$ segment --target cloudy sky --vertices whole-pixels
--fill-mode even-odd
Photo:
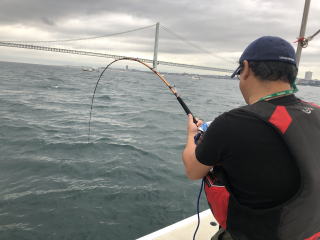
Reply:
[[[96,36],[115,33],[152,25],[159,21],[164,28],[160,28],[159,60],[226,68],[232,69],[236,67],[236,62],[244,48],[253,40],[264,35],[274,35],[282,37],[289,41],[296,48],[295,40],[299,33],[304,4],[304,0],[192,0],[97,0],[93,1],[83,0],[0,0],[0,41],[17,40],[46,40],[69,39]],[[101,39],[62,43],[40,44],[48,46],[92,51],[152,59],[155,27],[151,27],[139,31]],[[0,61],[14,61],[34,63],[87,65],[98,65],[104,63],[108,60],[82,56],[0,47]],[[303,51],[300,68],[300,76],[303,76],[305,71],[310,70],[314,72],[314,77],[320,79],[320,33]],[[306,35],[311,35],[320,29],[320,1],[313,0],[311,4]]]

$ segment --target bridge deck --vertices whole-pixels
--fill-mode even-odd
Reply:
[[[9,42],[0,42],[0,46],[18,48],[22,48],[34,50],[47,51],[72,54],[81,55],[100,57],[107,58],[119,59],[121,58],[128,57],[126,56],[114,55],[95,52],[84,51],[68,49],[61,48],[57,48],[41,46],[28,44],[24,44]],[[210,67],[194,65],[178,63],[162,61],[158,61],[158,64],[161,65],[172,66],[177,67],[188,68],[218,72],[225,73],[230,73],[234,72],[232,70],[219,68]],[[141,58],[138,59],[140,60],[147,63],[153,63],[153,60]]]

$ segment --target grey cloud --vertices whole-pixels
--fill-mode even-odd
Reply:
[[[50,26],[54,26],[55,25],[54,21],[53,21],[50,19],[46,17],[43,17],[41,18],[44,23]]]
[[[136,27],[142,26],[138,19],[148,19],[153,23],[159,21],[165,26],[192,42],[213,53],[220,52],[240,52],[252,40],[263,35],[278,35],[292,42],[298,36],[304,1],[298,0],[217,0],[203,0],[199,1],[183,0],[163,0],[159,1],[141,0],[97,0],[93,1],[81,0],[70,0],[66,1],[58,0],[30,0],[26,1],[16,0],[0,0],[1,13],[0,18],[0,25],[21,23],[48,30],[58,38],[67,38],[98,35],[126,30],[134,27],[125,25],[121,21],[105,28],[85,25],[76,29],[71,29],[60,24],[67,20],[81,16],[89,19],[95,15],[118,13],[131,15],[137,18]],[[201,52],[181,42],[169,33],[162,29],[160,33],[160,51],[179,54]],[[129,33],[126,38],[121,38],[122,41],[136,41],[135,49],[141,51],[152,51],[154,30],[149,29],[138,33]],[[309,28],[320,28],[319,21],[314,18],[320,14],[319,4],[315,1],[310,4],[317,4],[317,7],[310,10],[310,23]]]

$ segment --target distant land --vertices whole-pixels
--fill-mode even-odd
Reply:
[[[302,85],[315,86],[320,87],[320,80],[315,80],[317,79],[313,80],[299,79],[297,79],[297,85]]]
[[[227,80],[238,80],[237,78],[233,79],[230,78],[230,75],[225,75],[203,74],[181,73],[167,72],[163,72],[162,70],[161,74],[165,76],[168,75],[177,75],[189,77],[193,80],[196,81],[201,81],[201,78],[226,79]],[[12,63],[23,64],[38,65],[53,66],[62,67],[79,68],[83,70],[84,71],[94,72],[98,72],[102,71],[105,67],[90,67],[86,66],[66,65],[58,65],[40,64],[21,62],[0,61],[0,63]],[[320,80],[315,79],[313,80],[309,80],[298,78],[297,81],[297,85],[311,86],[320,87]],[[149,70],[140,70],[132,68],[128,69],[122,68],[109,68],[118,71],[127,71],[138,72],[153,73]]]
[[[163,72],[161,72],[161,74],[166,75],[180,75],[187,76],[191,78],[195,76],[199,77],[199,80],[201,80],[201,77],[204,78],[224,79],[229,80],[238,80],[237,78],[231,79],[230,76],[231,75],[209,75],[199,74],[181,73]],[[314,79],[316,80],[309,80],[297,78],[297,85],[304,85],[320,87],[320,80]],[[127,71],[152,73],[152,72],[147,70],[143,70],[129,69]],[[115,70],[125,71],[123,69],[119,69],[119,68]]]

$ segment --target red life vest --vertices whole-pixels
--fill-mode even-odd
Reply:
[[[213,214],[220,225],[230,233],[235,240],[316,240],[320,239],[320,107],[313,104],[302,102],[287,106],[280,106],[274,105],[266,101],[261,101],[254,104],[246,106],[240,108],[241,111],[249,112],[273,127],[284,140],[297,164],[301,175],[301,185],[299,191],[288,201],[278,206],[267,209],[254,209],[241,205],[228,189],[228,185],[222,184],[228,182],[223,179],[222,171],[217,166],[205,178],[205,191],[208,202]]]

